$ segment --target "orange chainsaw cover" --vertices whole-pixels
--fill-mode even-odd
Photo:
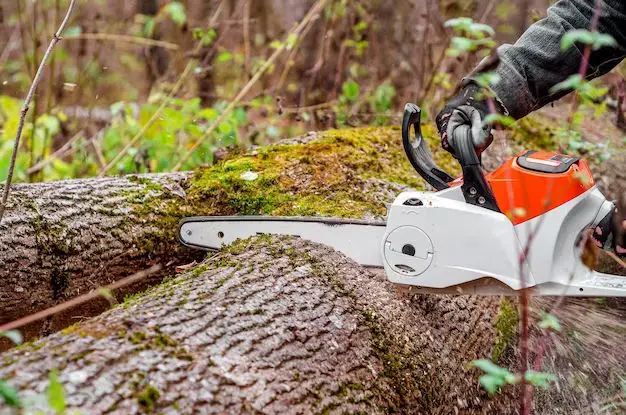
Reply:
[[[592,174],[585,160],[579,159],[554,152],[540,151],[525,151],[516,157],[509,159],[500,167],[486,176],[501,212],[508,216],[515,226],[536,217],[573,199],[594,186]]]

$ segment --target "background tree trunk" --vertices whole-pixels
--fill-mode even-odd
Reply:
[[[411,301],[396,295],[390,283],[331,249],[294,238],[259,238],[240,242],[213,259],[93,319],[78,324],[34,343],[4,354],[0,377],[21,392],[24,398],[45,392],[49,371],[59,370],[68,406],[92,413],[158,413],[324,413],[329,412],[392,413],[488,413],[492,404],[476,385],[476,371],[467,369],[466,362],[489,353],[495,337],[494,318],[498,309],[498,297],[416,297]],[[497,413],[507,413],[504,398],[500,398]]]

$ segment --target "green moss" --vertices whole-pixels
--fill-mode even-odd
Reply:
[[[5,366],[8,366],[13,364],[17,362],[18,361],[16,358],[6,355],[4,356],[3,357],[3,362]]]
[[[164,334],[158,334],[154,339],[155,344],[159,347],[163,348],[168,347],[176,347],[178,344],[178,342],[170,337]]]
[[[147,385],[137,396],[137,400],[139,404],[142,408],[148,412],[152,412],[157,402],[160,397],[160,393],[153,385]]]
[[[382,179],[422,189],[423,183],[411,167],[403,152],[399,129],[387,127],[338,130],[330,130],[319,134],[319,138],[308,144],[281,144],[260,149],[255,155],[245,155],[196,172],[187,193],[192,205],[203,204],[209,214],[328,216],[341,217],[357,217],[372,213],[384,215],[384,206],[368,192],[364,191],[366,180],[370,178]],[[241,175],[251,171],[259,175],[255,180],[247,181]],[[452,158],[442,152],[434,152],[441,160]]]
[[[512,141],[526,150],[555,150],[557,146],[557,141],[555,135],[555,129],[550,127],[550,124],[541,122],[536,116],[529,116],[518,121],[518,126],[514,131],[511,137]]]
[[[498,315],[495,322],[496,335],[492,349],[491,359],[495,362],[499,361],[505,353],[512,345],[517,332],[518,320],[518,311],[516,306],[510,299],[505,297],[501,301]]]
[[[146,334],[140,331],[139,331],[131,333],[129,339],[132,344],[139,344],[143,343],[146,339]]]
[[[81,360],[92,352],[91,350],[84,350],[70,356],[68,360],[74,362],[81,361]]]

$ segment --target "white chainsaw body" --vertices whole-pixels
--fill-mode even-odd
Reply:
[[[466,203],[458,186],[439,192],[404,192],[399,195],[389,209],[386,231],[381,246],[384,267],[388,279],[394,283],[418,288],[447,289],[462,289],[466,293],[501,294],[503,285],[514,291],[533,286],[539,295],[611,296],[626,296],[626,278],[595,272],[586,267],[580,260],[580,248],[576,247],[581,230],[593,225],[610,205],[595,186],[572,200],[535,218],[514,226],[506,215]],[[407,200],[420,200],[420,205],[406,204]],[[522,254],[527,246],[528,252],[524,260]],[[499,281],[502,285],[494,284],[494,280]],[[530,242],[529,235],[534,235]]]

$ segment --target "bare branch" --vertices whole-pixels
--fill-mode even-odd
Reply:
[[[15,329],[40,320],[85,303],[103,295],[103,294],[123,287],[141,280],[161,270],[162,266],[159,263],[146,270],[140,271],[128,277],[106,286],[93,290],[88,293],[65,302],[6,324],[0,327],[0,332],[3,332]]]
[[[97,33],[84,33],[64,37],[67,40],[78,40],[82,39],[89,40],[102,40],[118,42],[133,43],[148,46],[156,46],[171,50],[179,50],[179,45],[170,42],[134,36],[117,34]]]

